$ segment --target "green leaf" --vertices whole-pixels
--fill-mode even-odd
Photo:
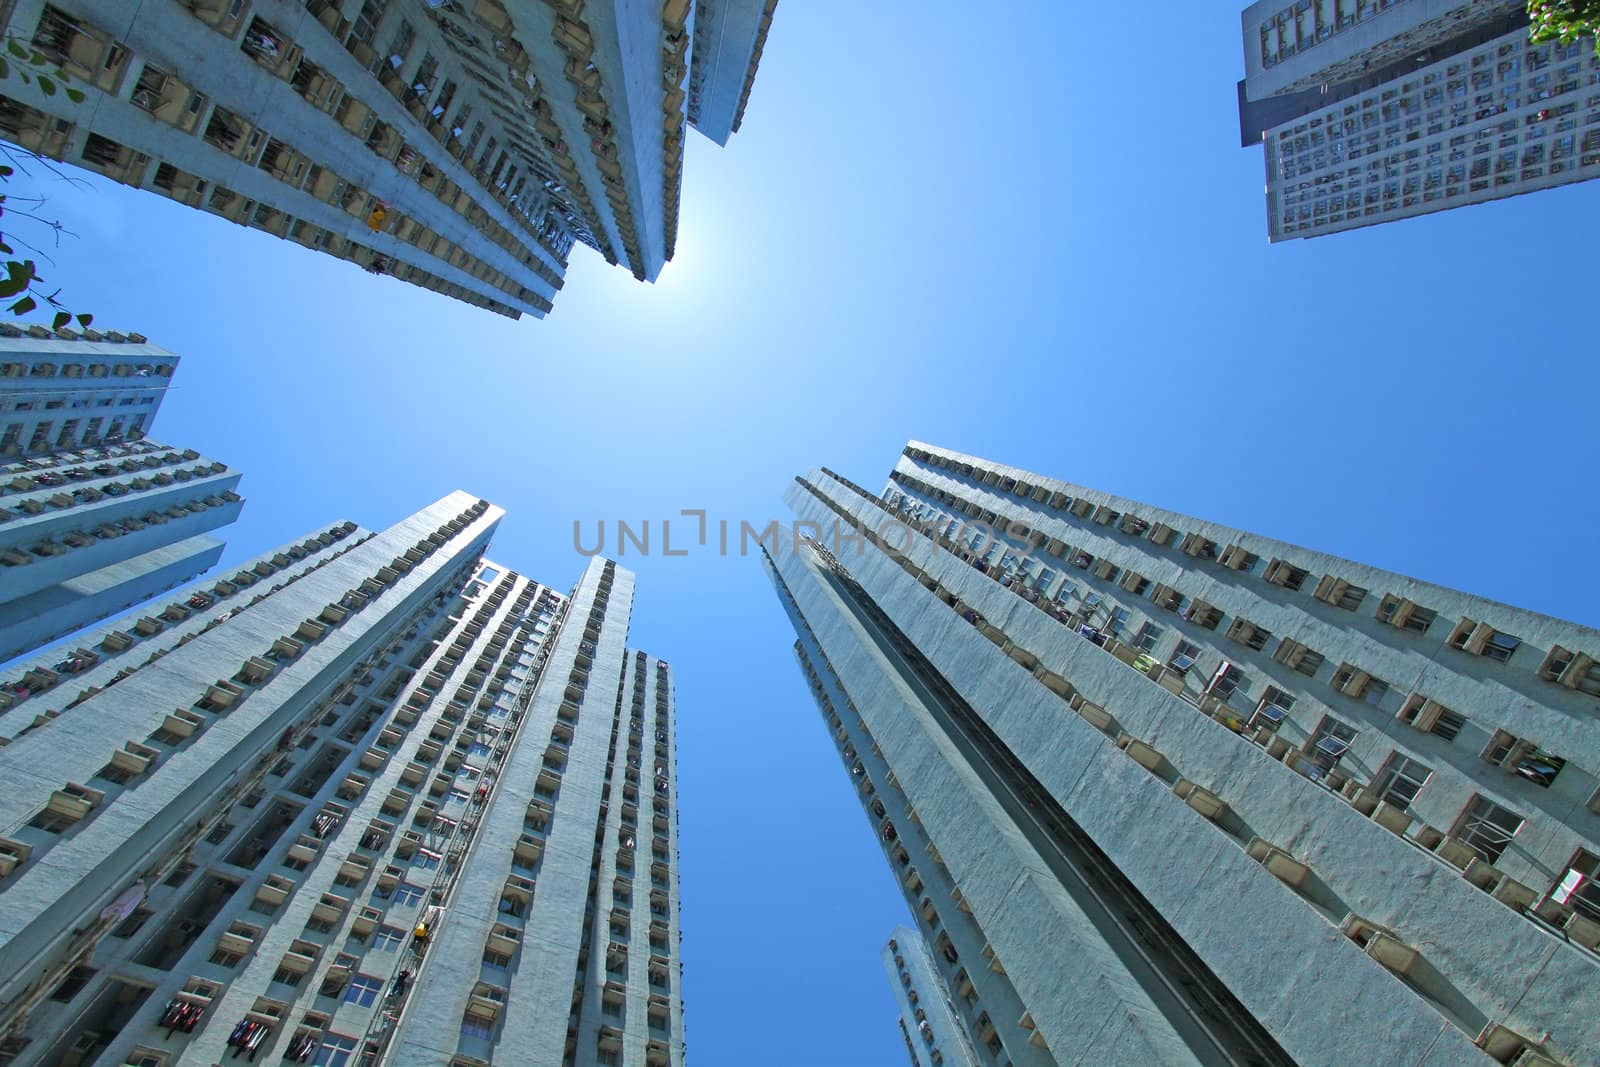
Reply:
[[[25,60],[29,59],[29,51],[14,40],[7,41],[7,49],[11,54],[17,58]]]
[[[52,327],[53,330],[59,330],[63,327],[69,324],[72,319],[72,314],[63,311],[55,314],[53,318]]]
[[[14,261],[6,262],[7,277],[0,280],[0,298],[15,296],[26,289],[32,280],[33,272],[30,265]]]
[[[33,66],[42,67],[50,61],[40,52],[34,49],[29,56],[29,61]]]
[[[86,97],[84,92],[78,89],[70,87],[65,87],[64,92],[68,99],[75,103],[82,103]]]
[[[24,84],[31,84],[32,80],[27,72],[23,71],[19,71],[19,76]]]
[[[30,297],[24,297],[11,305],[9,309],[13,314],[20,315],[26,314],[34,310],[37,306],[35,301]]]
[[[49,78],[40,74],[37,78],[38,88],[47,96],[55,96],[57,89],[53,81]]]
[[[88,328],[91,324],[94,318],[92,314],[78,314],[76,318],[81,328]]]
[[[14,168],[6,165],[0,165],[0,179],[11,177],[14,173]]]
[[[2,241],[0,241],[0,254],[10,254],[14,251],[9,245],[7,245]]]
[[[4,78],[9,77],[9,64],[2,58],[0,58],[0,78]]]

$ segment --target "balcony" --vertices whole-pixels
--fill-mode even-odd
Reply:
[[[526,833],[519,836],[513,853],[515,862],[521,865],[531,868],[537,864],[542,856],[543,848],[542,840],[532,834]]]
[[[255,898],[256,903],[262,906],[259,910],[272,911],[283,904],[296,887],[296,883],[285,877],[278,875],[269,875],[264,883],[258,888]]]

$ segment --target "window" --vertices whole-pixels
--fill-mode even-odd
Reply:
[[[1271,705],[1286,711],[1291,711],[1297,701],[1295,696],[1274,686],[1267,686],[1261,702],[1266,705]]]
[[[446,80],[441,87],[439,95],[430,113],[436,119],[442,119],[453,101],[456,91],[456,83],[451,80]]]
[[[412,90],[424,99],[431,91],[438,67],[437,59],[431,54],[425,54],[412,79]],[[493,581],[499,574],[488,568],[481,577],[485,581]]]
[[[1324,773],[1332,770],[1347,751],[1358,733],[1354,728],[1331,716],[1325,716],[1310,740],[1305,750],[1311,758],[1312,764]]]
[[[1228,700],[1246,683],[1246,676],[1241,670],[1225,660],[1213,674],[1206,691],[1224,701]]]
[[[1388,684],[1351,664],[1346,662],[1341,664],[1330,680],[1330,686],[1354,699],[1360,699],[1373,706],[1379,706],[1389,690]]]
[[[52,810],[46,809],[38,813],[27,825],[51,833],[63,833],[77,823],[77,819]]]
[[[374,37],[377,27],[383,16],[387,0],[366,0],[355,21],[349,42],[370,42]]]
[[[1227,631],[1227,636],[1231,639],[1245,645],[1253,650],[1259,651],[1264,648],[1271,635],[1269,631],[1243,618],[1236,618]]]
[[[335,1033],[328,1033],[324,1037],[322,1045],[311,1062],[318,1067],[347,1067],[357,1047],[357,1039]]]
[[[1157,584],[1150,592],[1150,599],[1161,608],[1172,611],[1178,611],[1183,605],[1184,597],[1180,591],[1164,584]]]
[[[1569,863],[1565,872],[1551,891],[1550,896],[1554,900],[1584,914],[1593,921],[1600,921],[1600,858],[1580,848]]]
[[[1520,644],[1520,639],[1505,633],[1497,631],[1492,631],[1484,644],[1481,654],[1496,661],[1505,662],[1509,660],[1516,649]]]
[[[1150,622],[1145,622],[1140,627],[1133,640],[1135,646],[1146,651],[1152,651],[1162,635],[1162,628]]]
[[[408,21],[402,20],[389,49],[389,65],[396,69],[402,66],[409,53],[415,38],[414,29]]]
[[[463,1016],[460,1031],[463,1036],[475,1038],[487,1041],[493,1039],[493,1019],[475,1013],[469,1009]]]
[[[442,858],[439,853],[426,849],[419,849],[411,862],[413,869],[432,870],[437,868]]]
[[[1225,549],[1219,558],[1218,562],[1231,569],[1248,573],[1252,571],[1255,566],[1259,561],[1259,557],[1236,544],[1232,544]]]
[[[351,980],[345,991],[344,1000],[348,1003],[353,1003],[363,1007],[371,1006],[383,987],[383,979],[365,974],[357,973]]]
[[[1300,654],[1292,666],[1295,671],[1309,677],[1314,676],[1320,669],[1325,660],[1321,654],[1308,648],[1302,648]]]
[[[1436,617],[1436,613],[1430,609],[1424,608],[1408,600],[1391,595],[1383,597],[1375,615],[1381,621],[1393,626],[1421,634],[1427,632]]]
[[[1314,677],[1324,662],[1324,658],[1321,654],[1290,638],[1284,638],[1273,657],[1306,677]]]
[[[414,905],[420,902],[424,893],[423,889],[408,882],[401,881],[394,893],[394,901],[396,905],[407,906]]]
[[[379,951],[392,951],[400,947],[404,942],[406,934],[403,930],[383,923],[377,927],[374,937],[373,948]]]
[[[1600,665],[1593,657],[1557,645],[1553,647],[1539,668],[1540,678],[1600,697]]]
[[[1221,610],[1203,600],[1195,598],[1183,612],[1184,617],[1199,626],[1209,630],[1215,630],[1223,617]]]
[[[1268,581],[1294,591],[1299,591],[1309,575],[1308,571],[1281,559],[1273,559],[1262,576]]]
[[[1167,665],[1179,674],[1184,676],[1195,664],[1196,660],[1200,653],[1200,648],[1191,642],[1180,640]]]
[[[1373,783],[1372,790],[1380,800],[1402,810],[1406,809],[1433,773],[1431,768],[1398,752],[1393,752],[1380,770]]]
[[[1358,609],[1368,593],[1366,589],[1331,575],[1323,577],[1314,593],[1317,598],[1344,610],[1353,611]]]
[[[1418,693],[1413,693],[1407,699],[1397,717],[1417,729],[1434,734],[1447,741],[1454,741],[1468,721],[1465,717]],[[1486,760],[1489,753],[1484,753]]]
[[[1474,795],[1458,820],[1454,835],[1490,863],[1496,862],[1504,852],[1523,824],[1523,818],[1512,811],[1497,804],[1481,795]]]
[[[1451,647],[1500,662],[1508,661],[1521,643],[1519,639],[1509,634],[1498,631],[1486,624],[1464,617],[1457,624],[1447,640]]]
[[[1467,722],[1466,718],[1446,708],[1440,708],[1438,716],[1430,732],[1448,741],[1453,741],[1465,726]]]
[[[1533,742],[1500,730],[1495,733],[1482,755],[1487,762],[1500,766],[1509,772],[1544,788],[1549,788],[1566,763],[1564,759],[1542,750]]]

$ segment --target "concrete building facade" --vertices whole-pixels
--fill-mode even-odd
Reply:
[[[51,331],[40,325],[0,323],[0,460],[30,459],[62,451],[139,441],[148,433],[178,364],[178,356],[148,342],[142,335],[84,330]]]
[[[1269,239],[1317,236],[1586,180],[1600,173],[1600,65],[1592,41],[1531,45],[1528,18],[1522,0],[1260,0],[1242,13],[1246,77],[1239,84],[1241,143],[1264,147]]]
[[[66,71],[89,95],[81,102],[10,79],[0,100],[0,133],[24,147],[424,287],[512,318],[549,311],[575,241],[586,243],[642,280],[654,280],[674,252],[682,175],[692,0],[630,5],[533,0],[160,0],[131,6],[118,0],[4,0],[0,16],[8,32]]]
[[[457,492],[380,533],[335,523],[213,582],[191,587],[130,629],[113,626],[84,639],[100,659],[81,678],[0,713],[0,766],[7,780],[0,856],[0,1050],[13,1065],[222,1063],[231,1057],[324,1064],[681,1063],[670,674],[664,664],[624,648],[632,575],[596,560],[569,597],[482,559],[501,511]],[[637,952],[619,973],[604,961],[633,899],[607,892],[610,913],[584,904],[628,872],[638,879]],[[650,854],[643,852],[641,805],[650,803]]]
[[[1599,1053],[1600,742],[1592,725],[1600,692],[1600,632],[1328,555],[914,441],[878,495],[824,469],[799,478],[788,495],[800,537],[771,551],[769,569],[798,634],[797,653],[873,825],[983,1063],[1587,1063]]]
[[[170,448],[146,437],[179,358],[135,335],[0,325],[0,591],[0,663],[196,577],[219,559],[223,545],[211,532],[235,520],[243,503],[236,490],[240,474],[191,450]],[[14,702],[61,672],[85,669],[87,659],[71,655],[57,658],[28,681],[18,678],[0,688],[0,703]]]
[[[778,0],[696,0],[693,27],[693,44],[688,91],[688,120],[697,130],[721,146],[740,128]]]
[[[881,953],[883,965],[900,1012],[899,1023],[913,1067],[978,1067],[979,1062],[951,994],[919,933],[901,924],[897,927]]]

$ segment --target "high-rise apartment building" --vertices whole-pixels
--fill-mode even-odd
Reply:
[[[1260,143],[1265,155],[1269,239],[1316,236],[1542,189],[1600,176],[1600,62],[1591,41],[1537,45],[1529,43],[1529,23],[1524,0],[1260,0],[1242,13],[1246,78],[1239,83],[1241,141],[1246,148]]]
[[[899,1023],[913,1067],[980,1067],[944,978],[933,962],[919,933],[903,925],[897,927],[882,951],[882,961],[900,1012]]]
[[[654,280],[674,252],[683,165],[692,0],[623,5],[567,0],[370,0],[4,0],[0,18],[8,33],[66,71],[89,94],[81,103],[10,77],[0,100],[0,135],[43,155],[79,166],[513,318],[549,311],[575,241],[583,241],[642,280]],[[744,28],[740,5],[716,3],[735,38]],[[754,56],[738,74],[746,89],[754,73]]]
[[[98,660],[80,678],[0,712],[0,770],[7,784],[0,812],[0,1050],[11,1064],[154,1065],[228,1061],[464,1065],[499,1063],[681,1065],[671,676],[666,664],[625,647],[633,577],[607,560],[594,560],[569,596],[481,559],[501,512],[484,501],[456,492],[380,533],[335,523],[213,582],[188,588],[130,628],[109,627],[84,640]]]
[[[212,532],[235,520],[242,506],[238,473],[189,449],[170,448],[146,437],[179,358],[135,335],[0,325],[0,663],[198,576],[219,559],[224,545]],[[77,655],[58,656],[29,676],[0,685],[0,707],[86,667],[89,660]]]
[[[688,119],[696,129],[722,146],[740,126],[778,0],[696,0],[693,27],[694,36],[688,93]]]
[[[878,495],[823,469],[797,479],[787,498],[798,517],[796,543],[774,545],[768,567],[798,635],[796,651],[863,805],[983,1064],[1134,1063],[1187,1064],[1394,1063],[1425,1065],[1590,1063],[1600,1049],[1600,778],[1600,632],[1311,550],[914,441]]]
[[[62,451],[139,441],[147,434],[178,365],[178,356],[150,343],[141,335],[88,329],[52,331],[42,326],[0,322],[0,460],[29,459]]]

